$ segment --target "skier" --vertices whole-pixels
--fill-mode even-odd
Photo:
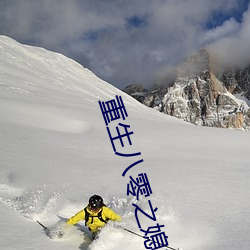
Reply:
[[[93,239],[94,239],[102,227],[106,226],[105,225],[109,220],[121,222],[121,217],[109,208],[105,206],[105,205],[101,196],[97,195],[92,195],[89,200],[89,204],[83,209],[73,216],[67,221],[67,224],[71,225],[75,224],[81,220],[85,220],[85,224],[89,229],[92,233],[92,235]]]

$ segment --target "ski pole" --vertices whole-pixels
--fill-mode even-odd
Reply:
[[[121,227],[123,228],[122,229],[130,233],[138,236],[142,238],[143,238],[143,236],[132,231],[126,228]]]
[[[133,231],[123,227],[121,227],[122,229],[130,233],[138,236],[142,238],[145,238],[143,236],[135,232],[133,232]],[[179,250],[179,248],[174,248],[168,245],[169,246],[163,246],[165,247],[172,250]]]
[[[48,227],[44,226],[42,223],[37,220],[37,223],[41,226],[42,226],[47,235],[49,235],[50,231]]]
[[[48,228],[42,224],[42,223],[37,220],[37,223],[43,227],[45,229],[43,230],[48,230]]]

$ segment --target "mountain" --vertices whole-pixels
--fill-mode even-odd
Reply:
[[[132,96],[142,103],[159,111],[168,115],[176,117],[188,122],[198,125],[213,127],[231,128],[240,129],[249,129],[250,125],[250,110],[248,105],[250,94],[250,67],[244,69],[240,69],[232,71],[220,72],[215,72],[208,50],[204,49],[186,59],[184,63],[178,67],[175,81],[170,85],[153,86],[153,89],[140,91],[138,88],[133,91],[134,85],[129,86],[123,90]]]
[[[250,243],[249,237],[250,193],[249,148],[250,134],[242,131],[195,126],[191,124],[163,114],[138,102],[133,98],[98,77],[86,68],[67,57],[41,48],[23,45],[7,37],[0,36],[0,206],[1,219],[0,249],[9,250],[45,249],[76,250],[145,250],[144,239],[108,224],[92,244],[85,234],[87,230],[83,221],[71,228],[66,230],[63,239],[49,239],[35,220],[39,220],[51,229],[64,224],[65,220],[59,220],[59,216],[67,219],[86,206],[91,195],[98,194],[103,197],[106,205],[122,216],[122,226],[144,236],[136,221],[134,204],[150,215],[149,199],[156,210],[156,222],[137,212],[143,231],[151,227],[156,230],[157,222],[166,233],[170,245],[188,250],[219,250],[235,249],[248,250]],[[117,96],[121,96],[128,116],[111,122],[108,126],[114,138],[121,123],[131,127],[126,127],[131,134],[131,145],[126,137],[123,138],[124,146],[117,139],[114,143],[118,153],[130,154],[140,152],[141,155],[126,157],[115,155],[98,101],[108,102]],[[147,197],[142,193],[138,202],[132,194],[127,195],[127,189],[132,177],[139,182],[141,174],[146,174],[153,193]],[[143,162],[134,166],[122,177],[124,170],[142,158]],[[124,134],[124,127],[119,131]]]

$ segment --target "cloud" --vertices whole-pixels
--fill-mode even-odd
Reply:
[[[240,25],[233,17],[228,20],[225,20],[223,24],[222,25],[212,29],[204,31],[204,34],[201,36],[200,41],[201,44],[210,44],[214,42],[218,41],[233,34],[237,33],[240,27]]]
[[[21,42],[41,46],[64,54],[76,60],[105,80],[121,88],[131,83],[142,83],[147,86],[165,79],[168,72],[183,59],[199,49],[212,44],[213,49],[219,53],[224,46],[231,48],[239,44],[244,44],[243,48],[248,48],[244,39],[249,39],[248,13],[246,12],[241,23],[233,14],[242,7],[237,0],[209,0],[184,0],[180,1],[170,0],[132,0],[128,1],[120,0],[74,0],[70,1],[64,0],[51,0],[37,1],[29,0],[15,1],[1,0],[0,5],[0,33],[14,38]],[[214,18],[220,15],[225,19],[221,24]],[[208,29],[208,23],[213,23],[213,29]],[[237,37],[232,36],[237,33]]]
[[[215,40],[214,42],[210,44],[210,50],[213,54],[217,63],[224,65],[226,67],[242,67],[246,66],[250,64],[250,58],[249,54],[250,48],[250,9],[244,13],[241,23],[238,23],[236,28],[220,39]],[[219,28],[221,29],[227,29],[226,24]]]

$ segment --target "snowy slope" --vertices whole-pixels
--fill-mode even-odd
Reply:
[[[22,45],[9,38],[0,36],[0,198],[1,224],[0,249],[80,249],[99,250],[110,249],[136,250],[145,249],[142,239],[109,225],[103,230],[98,240],[91,244],[78,227],[72,227],[63,240],[52,240],[43,233],[41,227],[36,223],[37,219],[52,227],[60,219],[56,216],[70,217],[85,206],[90,195],[96,193],[102,195],[107,205],[123,216],[122,225],[141,234],[139,230],[134,216],[133,197],[126,195],[130,174],[135,178],[140,173],[147,173],[153,193],[150,198],[153,206],[158,208],[157,221],[165,226],[165,231],[171,245],[181,247],[185,250],[236,249],[246,250],[250,248],[249,229],[250,208],[249,193],[250,187],[249,150],[250,136],[248,132],[197,127],[190,125],[147,108],[114,87],[98,78],[91,72],[75,62],[61,55],[39,48]],[[114,99],[116,95],[122,96],[128,115],[123,123],[127,124],[134,133],[131,137],[132,145],[125,141],[124,148],[117,146],[121,153],[141,152],[141,156],[134,158],[120,157],[114,154],[99,106],[98,101],[107,101]],[[123,171],[136,160],[143,158],[144,162],[133,167],[126,176],[122,177]],[[148,211],[147,198],[143,197],[138,204]],[[152,225],[148,219],[141,218],[144,227]]]

